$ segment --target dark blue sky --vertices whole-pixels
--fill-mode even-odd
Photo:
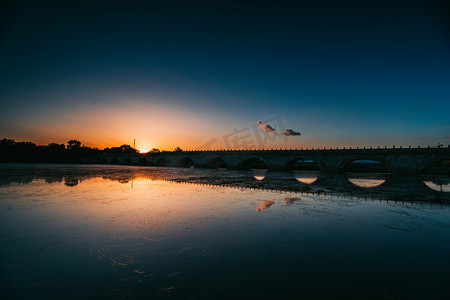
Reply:
[[[103,146],[119,143],[129,143],[135,137],[142,147],[170,148],[177,144],[184,148],[195,148],[213,138],[218,140],[214,148],[224,147],[222,138],[236,129],[250,128],[258,121],[279,117],[286,127],[302,132],[302,136],[276,140],[264,147],[352,146],[448,144],[450,139],[450,39],[449,7],[444,1],[244,1],[109,1],[92,3],[80,1],[11,1],[3,12],[0,35],[0,136],[43,143],[54,141],[63,142],[75,137],[90,145]]]

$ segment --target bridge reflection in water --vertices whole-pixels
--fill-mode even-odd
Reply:
[[[253,177],[258,180],[263,180],[265,178],[267,171],[267,169],[252,169]]]
[[[450,184],[446,181],[436,180],[438,181],[424,181],[425,184],[432,189],[441,192],[450,192]]]
[[[357,186],[365,188],[370,188],[374,187],[379,186],[386,182],[386,179],[378,178],[366,178],[350,177],[349,175],[348,179],[351,183]]]
[[[320,172],[318,171],[306,171],[294,170],[293,172],[296,180],[303,183],[307,184],[311,184],[317,180],[319,176]]]
[[[0,168],[0,185],[5,185],[13,183],[29,183],[36,179],[44,179],[47,183],[62,182],[67,186],[75,187],[86,179],[98,177],[109,180],[115,180],[124,183],[140,178],[171,181],[182,183],[190,183],[231,187],[311,194],[332,195],[397,201],[446,202],[450,203],[450,194],[449,190],[450,176],[394,176],[390,174],[360,173],[323,173],[316,171],[301,171],[279,172],[262,169],[257,169],[245,171],[217,169],[213,170],[184,168],[140,167],[126,166],[99,166],[43,165],[38,168],[32,166],[28,167],[22,165],[18,168],[12,165]]]

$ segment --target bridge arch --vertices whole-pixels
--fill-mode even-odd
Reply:
[[[268,164],[265,160],[260,157],[256,156],[250,156],[252,157],[247,157],[242,160],[241,161],[239,164],[239,169],[249,170],[250,169],[268,169]]]
[[[167,167],[171,165],[171,161],[168,159],[163,158],[159,158],[158,160],[157,158],[156,165],[162,167]]]
[[[353,157],[344,161],[344,163],[340,166],[340,170],[346,172],[361,172],[388,173],[392,173],[393,169],[387,161],[381,158],[377,157],[367,156],[364,155],[362,156]]]
[[[450,179],[446,176],[439,177],[441,176],[433,178],[423,178],[426,179],[421,182],[428,188],[435,191],[447,193],[450,193]]]
[[[446,175],[450,175],[450,157],[435,157],[433,158],[428,160],[424,162],[420,168],[420,173],[427,174]]]
[[[110,162],[112,163],[110,164],[119,164],[119,160],[116,158],[112,158]]]
[[[143,158],[141,158],[137,161],[137,165],[142,166],[146,166],[148,165],[148,161],[147,159],[142,157]]]
[[[127,157],[123,159],[123,164],[126,165],[131,165],[132,163],[132,162],[131,158]]]
[[[103,164],[107,164],[108,162],[109,161],[105,158],[101,158],[95,163]]]
[[[223,158],[219,157],[215,157],[210,159],[209,159],[207,163],[206,167],[212,169],[223,168],[227,168],[228,164],[227,163]]]
[[[306,157],[296,157],[298,158],[290,159],[284,163],[284,169],[289,170],[320,170],[320,167],[318,163],[314,160],[310,158]]]
[[[194,162],[191,158],[187,157],[183,157],[185,158],[180,159],[178,163],[177,164],[178,167],[188,167],[186,168],[192,167],[194,166]]]

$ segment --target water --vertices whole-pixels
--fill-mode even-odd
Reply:
[[[335,175],[274,173],[257,171],[240,172],[236,171],[114,166],[40,165],[5,164],[0,166],[0,293],[3,298],[33,299],[164,298],[358,298],[445,298],[450,292],[450,212],[447,179],[440,177],[412,178],[392,178],[386,175],[368,174]]]

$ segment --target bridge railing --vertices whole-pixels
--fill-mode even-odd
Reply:
[[[144,153],[147,154],[152,154],[177,153],[217,152],[258,152],[262,151],[266,152],[285,151],[332,151],[355,150],[377,150],[408,149],[450,149],[450,144],[446,147],[442,145],[428,145],[425,147],[418,146],[414,147],[409,146],[405,147],[402,145],[398,146],[394,145],[392,146],[378,146],[358,147],[360,146],[354,147],[311,147],[302,148],[304,147],[296,148],[283,148],[261,149],[197,149],[193,150],[171,151],[163,151],[155,153]]]

